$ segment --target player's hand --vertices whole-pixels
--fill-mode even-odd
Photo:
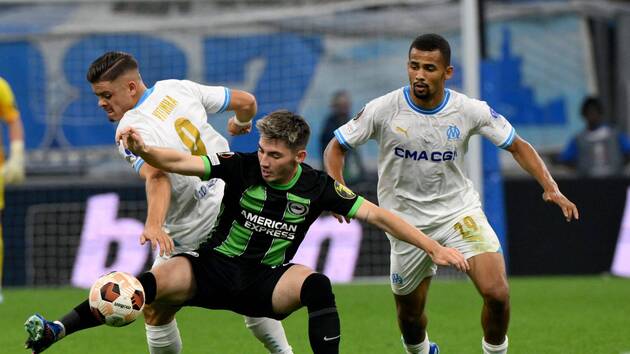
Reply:
[[[575,204],[569,200],[558,190],[555,190],[550,192],[546,191],[543,193],[542,197],[545,202],[554,203],[560,207],[565,218],[568,223],[573,219],[578,220],[579,218],[579,213],[577,208]]]
[[[228,121],[228,125],[227,127],[229,134],[233,136],[246,134],[250,132],[251,132],[252,126],[252,121],[245,125],[240,125],[234,122],[237,120],[236,116],[232,116]]]
[[[10,156],[8,160],[3,166],[2,171],[4,177],[4,181],[8,184],[19,184],[23,182],[25,178],[24,163],[24,145],[23,141],[19,140],[11,142],[10,149]]]
[[[132,127],[127,127],[122,130],[116,135],[116,141],[122,141],[124,147],[134,153],[134,154],[139,155],[146,150],[146,146],[142,138],[138,132]]]
[[[169,256],[173,253],[174,249],[174,243],[170,236],[160,227],[153,227],[147,225],[144,229],[142,234],[140,237],[140,244],[143,245],[148,241],[151,243],[151,247],[154,252],[159,245],[159,256],[165,256],[163,255]]]
[[[337,219],[339,223],[343,224],[344,222],[344,221],[349,224],[351,220],[349,217],[334,213],[331,213],[331,215]]]
[[[438,265],[445,266],[453,266],[458,270],[464,272],[468,271],[470,267],[467,261],[463,255],[458,250],[438,245],[437,249],[430,255],[433,262]]]

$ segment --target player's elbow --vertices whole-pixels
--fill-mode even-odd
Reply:
[[[233,103],[234,105],[233,110],[240,114],[247,115],[251,118],[256,114],[257,110],[257,103],[256,99],[254,95],[248,92],[244,91],[237,91],[236,89],[233,93]]]

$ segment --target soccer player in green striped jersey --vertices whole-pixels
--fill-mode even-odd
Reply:
[[[145,290],[146,303],[158,303],[176,306],[194,306],[212,309],[225,309],[248,316],[283,319],[304,305],[309,314],[309,340],[314,353],[338,353],[341,336],[338,315],[330,280],[324,275],[304,266],[290,262],[310,226],[323,211],[329,211],[368,222],[401,239],[426,251],[437,264],[453,266],[464,272],[469,268],[462,254],[451,248],[443,247],[400,218],[364,199],[330,177],[324,172],[313,169],[304,163],[310,128],[302,117],[287,111],[277,111],[258,121],[257,126],[261,136],[257,153],[225,153],[196,156],[169,149],[145,145],[138,131],[131,127],[124,129],[117,136],[130,151],[143,158],[146,163],[167,172],[196,176],[203,179],[222,178],[226,183],[222,207],[217,224],[210,238],[195,251],[179,254],[138,277]],[[72,332],[97,325],[98,321],[93,314],[85,313],[69,323],[63,323],[67,335],[69,326]]]

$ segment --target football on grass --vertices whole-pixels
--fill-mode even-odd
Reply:
[[[89,302],[92,312],[106,324],[110,326],[119,327],[129,324],[135,320],[140,314],[143,308],[145,296],[143,287],[138,280],[130,274],[123,272],[112,272],[99,278],[91,287],[89,297]]]

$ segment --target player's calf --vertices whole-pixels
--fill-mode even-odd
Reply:
[[[338,353],[340,340],[340,325],[338,313],[336,308],[335,299],[330,281],[326,276],[320,273],[311,273],[305,280],[302,286],[300,296],[302,304],[306,306],[309,314],[309,340],[312,348],[315,354],[326,353]]]

